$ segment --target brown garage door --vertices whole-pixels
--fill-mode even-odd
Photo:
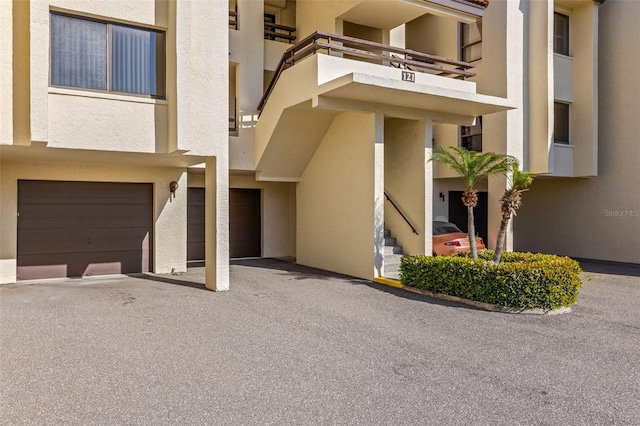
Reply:
[[[187,261],[202,261],[205,257],[205,231],[204,227],[205,219],[205,193],[204,188],[188,188],[187,194],[188,198],[187,215]]]
[[[32,181],[20,180],[18,184],[18,238],[17,279],[32,279],[124,273],[149,272],[151,259],[150,253],[152,234],[152,184],[43,181]]]
[[[248,257],[259,257],[261,253],[261,193],[259,189],[229,189],[230,227],[230,254],[231,258]],[[204,261],[205,249],[204,237],[205,233],[204,228],[205,217],[204,204],[204,196],[205,192],[203,188],[188,188],[188,240],[187,255],[189,261]]]
[[[257,257],[261,256],[261,191],[258,189],[230,189],[229,198],[230,211],[229,211],[230,233],[230,257],[234,258],[245,257]]]

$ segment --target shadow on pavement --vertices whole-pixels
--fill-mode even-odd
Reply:
[[[336,279],[345,280],[355,284],[367,284],[368,281],[353,277],[328,271],[300,265],[293,262],[279,259],[267,258],[258,258],[254,259],[234,259],[230,261],[230,266],[240,266],[260,268],[285,272],[289,275],[291,275],[297,280],[315,279],[322,280],[331,280]]]
[[[135,278],[142,279],[170,284],[183,286],[198,289],[209,291],[212,291],[203,284],[198,282],[178,279],[160,276],[155,275],[141,274],[130,275]]]
[[[435,298],[405,290],[376,283],[375,282],[354,277],[335,273],[324,270],[308,267],[284,260],[276,259],[257,258],[255,259],[237,259],[231,260],[230,264],[232,265],[261,268],[272,270],[284,271],[288,274],[293,275],[299,280],[311,279],[324,280],[340,280],[345,281],[353,285],[365,285],[376,290],[396,296],[404,299],[428,303],[430,304],[451,307],[463,308],[473,310],[482,310],[475,307],[460,303]]]
[[[451,301],[440,299],[417,293],[404,289],[397,288],[384,285],[373,282],[365,282],[368,286],[375,289],[404,299],[428,303],[433,305],[437,305],[449,307],[463,308],[473,310],[478,310],[482,311],[482,309],[473,306]]]
[[[584,272],[598,273],[607,274],[640,277],[640,264],[627,263],[593,260],[576,258]]]

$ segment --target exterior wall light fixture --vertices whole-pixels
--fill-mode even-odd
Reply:
[[[170,181],[170,191],[173,195],[175,199],[175,193],[179,186],[179,185],[176,181],[172,181],[171,183]]]

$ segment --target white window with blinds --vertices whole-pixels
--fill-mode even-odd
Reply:
[[[165,98],[165,35],[162,31],[130,26],[56,13],[51,13],[51,37],[50,82],[52,86],[77,88],[91,90],[147,96],[158,98]]]

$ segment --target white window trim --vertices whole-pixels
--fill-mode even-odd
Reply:
[[[553,144],[563,146],[569,146],[573,147],[575,145],[572,142],[572,115],[573,113],[572,102],[569,102],[561,100],[554,99],[554,106],[556,102],[557,103],[568,105],[568,137],[569,141],[564,142],[562,141],[556,142],[555,137],[555,130],[554,133]],[[555,112],[554,114],[554,131],[555,129]]]
[[[560,53],[555,52],[553,45],[555,42],[555,25],[552,18],[552,46],[553,54],[556,55],[567,58],[573,58],[572,54],[573,52],[572,46],[573,36],[572,32],[573,28],[571,12],[570,10],[565,8],[555,7],[553,11],[553,17],[557,13],[567,16],[569,21],[569,47],[568,45],[569,54],[567,55]]]

